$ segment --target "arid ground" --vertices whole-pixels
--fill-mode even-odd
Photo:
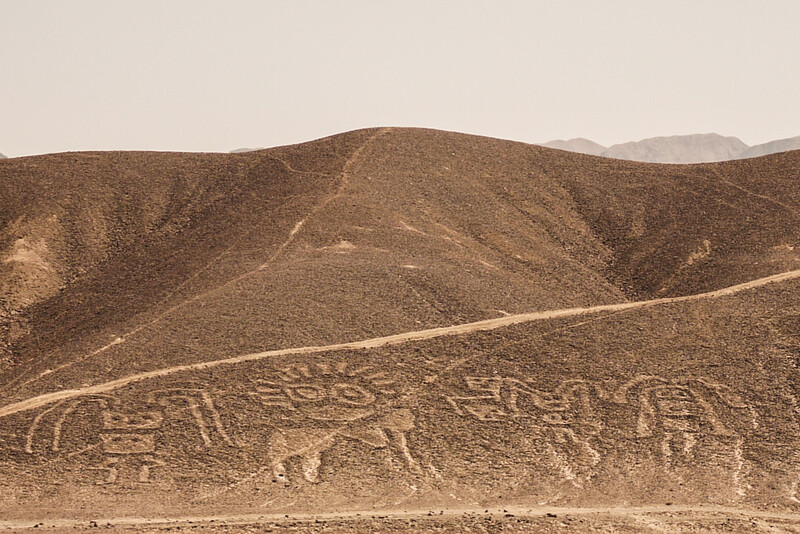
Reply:
[[[0,530],[72,531],[81,529],[228,531],[545,532],[800,532],[800,150],[714,164],[664,165],[615,160],[493,139],[422,129],[382,128],[356,131],[298,145],[234,154],[112,152],[58,154],[0,160]]]

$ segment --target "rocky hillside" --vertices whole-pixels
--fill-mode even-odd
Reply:
[[[800,266],[800,151],[720,163],[685,166],[624,161],[487,138],[431,130],[380,128],[351,132],[299,145],[236,154],[70,153],[2,160],[0,167],[0,482],[0,517],[11,520],[140,516],[142,512],[165,518],[235,514],[391,513],[436,508],[454,515],[473,508],[567,506],[587,509],[681,506],[691,514],[707,506],[729,512],[800,514],[800,425],[796,408]]]

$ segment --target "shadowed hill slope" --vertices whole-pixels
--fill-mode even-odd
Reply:
[[[2,295],[7,335],[4,394],[21,397],[56,385],[75,386],[120,373],[287,346],[333,343],[516,313],[703,292],[798,267],[800,198],[796,184],[798,153],[714,165],[664,166],[602,159],[487,138],[418,129],[379,129],[354,132],[310,143],[236,155],[128,153],[67,154],[10,160],[3,163],[3,276]]]
[[[529,402],[545,411],[584,394],[543,387],[557,378],[585,383],[597,377],[604,417],[623,427],[616,414],[657,389],[687,391],[715,410],[714,421],[736,419],[743,406],[781,406],[773,427],[765,422],[749,453],[733,440],[718,477],[739,477],[738,487],[706,487],[714,472],[678,491],[688,503],[707,490],[717,502],[741,502],[729,491],[749,491],[743,470],[729,471],[742,454],[766,479],[776,476],[756,449],[771,440],[781,443],[780,469],[792,471],[790,396],[794,281],[724,298],[742,309],[685,300],[637,311],[603,313],[603,327],[582,326],[587,318],[545,319],[541,326],[519,326],[380,349],[358,349],[304,359],[294,354],[205,370],[200,364],[279,349],[337,344],[519,314],[697,294],[800,268],[800,151],[716,164],[677,166],[619,161],[499,140],[431,130],[383,128],[357,131],[298,145],[235,154],[111,153],[61,154],[3,160],[0,169],[0,411],[38,397],[76,389],[74,396],[0,418],[0,478],[21,482],[0,506],[48,494],[71,509],[83,498],[112,508],[127,498],[133,508],[147,502],[144,482],[175,493],[160,510],[169,515],[203,506],[188,494],[199,491],[214,506],[252,510],[259,494],[289,480],[275,495],[275,510],[294,500],[312,508],[373,506],[381,485],[394,500],[414,502],[420,487],[450,507],[449,495],[483,504],[477,486],[495,487],[501,496],[527,484],[513,465],[528,465],[512,454],[475,473],[475,488],[464,482],[466,461],[476,455],[465,428],[454,430],[453,452],[438,437],[433,415],[452,405],[457,414],[494,422],[479,399],[530,396]],[[542,427],[543,442],[522,447],[552,468],[536,491],[546,502],[600,503],[616,484],[631,495],[641,474],[650,481],[637,502],[658,502],[675,463],[654,464],[645,447],[626,454],[642,463],[642,474],[624,470],[624,459],[612,449],[630,429],[615,428],[600,445],[588,443],[594,419],[581,427]],[[722,393],[725,376],[744,376],[748,354],[764,365],[762,382],[776,381],[769,392]],[[71,473],[92,462],[109,476],[93,490],[88,471],[63,486],[75,499],[49,485],[50,461]],[[90,395],[80,390],[177,365],[192,370]],[[521,447],[511,420],[497,433],[486,427],[486,447]],[[337,483],[324,483],[349,453],[364,459],[364,477],[350,473]],[[78,415],[98,419],[121,444],[92,441],[91,429],[71,422]],[[702,437],[713,417],[687,409],[702,422],[677,436],[714,447]],[[448,394],[429,378],[451,372],[467,392]],[[535,386],[494,380],[496,372],[522,369]],[[200,441],[196,450],[173,451],[174,435]],[[739,346],[733,369],[717,369],[730,346]],[[609,395],[631,381],[632,400],[614,401]],[[394,474],[382,472],[370,450],[394,451],[382,459]],[[336,397],[353,410],[325,407],[324,396]],[[371,407],[381,395],[393,395],[390,407]],[[664,347],[674,347],[676,361],[660,360]],[[750,307],[781,312],[750,317]],[[785,475],[780,495],[788,495],[791,476]],[[384,362],[380,369],[364,370],[371,360]],[[335,495],[362,495],[347,504]],[[407,487],[407,499],[388,486]],[[18,468],[33,479],[15,479]]]
[[[686,294],[704,291],[785,270],[796,269],[798,264],[798,231],[800,219],[800,152],[796,151],[760,158],[691,166],[658,165],[641,163],[621,168],[617,162],[601,159],[588,160],[578,155],[568,158],[563,167],[564,181],[584,217],[595,233],[615,254],[610,270],[618,286],[640,297]]]

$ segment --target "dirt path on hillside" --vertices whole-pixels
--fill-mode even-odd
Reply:
[[[470,323],[403,333],[358,341],[322,346],[311,346],[281,349],[243,355],[235,357],[172,367],[136,374],[92,386],[56,391],[4,406],[0,410],[0,417],[45,406],[55,402],[87,395],[105,393],[133,383],[181,372],[207,369],[219,366],[292,355],[306,355],[343,350],[368,349],[440,337],[492,330],[527,322],[607,312],[616,312],[659,305],[722,297],[774,283],[800,278],[800,270],[793,270],[714,291],[700,294],[580,308],[573,308],[512,315]]]
[[[4,386],[0,390],[7,390],[12,386],[21,387],[34,382],[49,374],[71,367],[85,360],[102,353],[115,346],[124,343],[131,337],[158,324],[165,318],[188,305],[253,276],[269,268],[293,243],[305,224],[333,201],[341,196],[349,184],[353,166],[359,161],[364,150],[377,138],[389,132],[392,128],[380,128],[373,134],[357,149],[350,156],[343,165],[339,176],[340,183],[336,190],[311,209],[305,216],[297,222],[289,233],[287,239],[277,247],[273,253],[262,263],[256,268],[240,274],[213,288],[173,305],[152,319],[118,336],[109,343],[76,359],[23,381],[24,373],[15,380]],[[180,284],[157,304],[157,306],[165,303],[189,283],[195,279],[223,257],[228,254],[230,249],[226,250]],[[279,159],[293,172],[304,172],[294,170]]]

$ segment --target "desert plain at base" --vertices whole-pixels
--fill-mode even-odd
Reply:
[[[664,506],[620,508],[508,507],[500,508],[431,510],[376,513],[372,511],[330,514],[227,515],[173,518],[168,520],[136,518],[103,518],[89,521],[65,520],[42,522],[3,522],[0,527],[6,531],[63,533],[79,531],[130,532],[192,531],[197,533],[214,532],[279,532],[308,533],[331,532],[530,532],[551,534],[573,532],[617,532],[621,533],[684,532],[797,532],[796,516],[789,514],[749,511],[720,507]]]
[[[556,508],[597,524],[637,529],[640,516],[673,524],[694,515],[710,526],[755,521],[789,531],[797,524],[800,445],[797,416],[799,329],[800,152],[710,165],[666,166],[615,161],[508,142],[434,131],[385,128],[353,132],[302,145],[231,155],[127,153],[62,154],[0,161],[0,275],[1,280],[0,368],[0,516],[15,528],[39,521],[71,526],[102,518],[150,518],[288,516],[282,524],[320,513],[329,528],[372,528],[340,514],[439,510],[445,519],[430,528],[484,528],[478,509],[495,510],[507,528],[581,528],[540,522],[540,511]],[[417,528],[404,518],[386,519],[380,528]],[[616,511],[616,518],[597,519],[595,509]],[[526,514],[532,523],[513,523]]]

